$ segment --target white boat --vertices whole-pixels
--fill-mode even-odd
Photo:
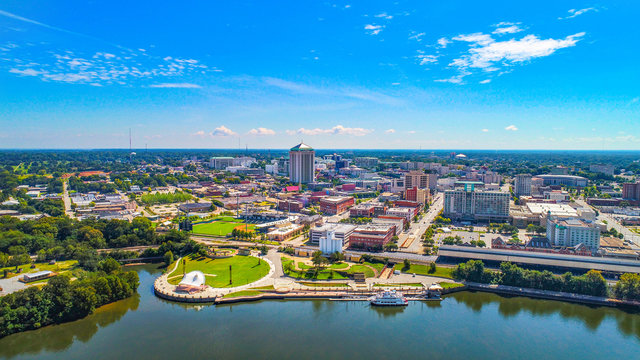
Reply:
[[[404,306],[408,305],[408,300],[400,293],[394,290],[388,290],[379,293],[370,298],[371,305],[380,306]]]

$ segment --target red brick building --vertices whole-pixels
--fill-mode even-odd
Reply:
[[[635,182],[637,183],[625,183],[623,184],[623,188],[622,195],[623,199],[640,201],[640,182]]]
[[[295,212],[299,212],[304,208],[304,204],[301,202],[293,200],[287,200],[285,201],[279,201],[278,204],[278,210],[285,211]]]
[[[352,206],[354,205],[355,201],[353,197],[346,197],[328,196],[320,199],[320,209],[322,213],[327,214],[333,215],[340,214],[348,210]]]
[[[375,205],[371,204],[363,203],[365,204],[360,204],[350,208],[350,217],[368,217],[370,218],[374,216]]]
[[[349,239],[349,247],[354,248],[363,248],[367,249],[374,248],[383,248],[386,244],[390,242],[395,232],[395,225],[379,224],[373,225],[359,226],[354,230]]]

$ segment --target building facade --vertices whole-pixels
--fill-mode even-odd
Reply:
[[[349,247],[355,248],[376,249],[381,249],[388,243],[389,243],[394,235],[395,229],[395,225],[379,224],[374,225],[358,226],[351,235],[349,241]]]
[[[333,239],[339,239],[344,244],[348,243],[351,235],[356,227],[355,225],[343,224],[327,223],[322,226],[318,227],[312,227],[309,232],[310,239],[310,243],[314,245],[319,245],[321,237],[326,237],[328,232],[333,232]]]
[[[547,237],[553,246],[567,247],[571,247],[582,244],[588,248],[593,252],[597,251],[600,246],[600,227],[592,222],[581,219],[571,218],[561,218],[549,216],[547,220]]]
[[[515,176],[514,189],[514,193],[517,197],[524,196],[530,196],[532,192],[532,176],[529,174],[519,174]]]
[[[444,196],[444,204],[443,215],[455,220],[484,221],[496,222],[509,220],[509,204],[510,194],[505,192],[489,191],[475,191],[473,187],[464,189],[446,190]]]
[[[411,171],[405,175],[405,179],[404,184],[405,190],[410,189],[415,187],[420,189],[424,189],[426,188],[431,189],[435,189],[437,186],[437,175],[424,173],[423,171]]]
[[[340,214],[348,210],[352,206],[354,205],[355,201],[353,197],[345,196],[330,196],[322,198],[319,202],[320,204],[320,209],[322,213],[331,215],[335,215]]]
[[[301,143],[290,149],[289,156],[289,175],[291,183],[300,183],[307,184],[315,181],[315,153],[314,149],[303,143]]]
[[[327,231],[326,236],[320,238],[319,243],[319,247],[323,254],[332,254],[336,252],[342,252],[343,246],[343,239],[335,237],[334,231]]]

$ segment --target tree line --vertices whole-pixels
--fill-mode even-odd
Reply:
[[[73,281],[66,275],[60,275],[50,279],[48,283],[41,288],[34,286],[5,296],[0,299],[0,338],[15,333],[35,329],[52,324],[58,324],[79,319],[91,314],[96,308],[109,303],[129,297],[136,293],[139,283],[139,279],[137,273],[133,271],[126,272],[122,271],[119,264],[113,259],[107,259],[100,263],[98,272],[86,274],[83,278]]]
[[[501,263],[499,271],[493,271],[485,269],[483,261],[477,260],[469,260],[468,262],[459,264],[452,272],[453,277],[460,280],[483,283],[488,283],[544,290],[564,292],[596,296],[608,296],[608,284],[599,271],[591,270],[585,274],[577,276],[568,272],[558,276],[547,270],[541,271],[525,269],[508,262]]]

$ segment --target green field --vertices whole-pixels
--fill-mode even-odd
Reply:
[[[244,224],[242,220],[236,219],[232,217],[227,216],[223,217],[219,217],[215,218],[213,222],[207,222],[195,223],[193,226],[193,234],[201,234],[219,236],[226,236],[232,232],[234,228],[239,227],[240,230],[245,230],[245,226],[240,226]],[[246,229],[251,230],[255,229],[255,225],[249,223]]]
[[[240,291],[227,294],[222,297],[225,298],[230,298],[248,296],[253,296],[260,295],[262,292],[255,290],[243,290],[245,291]]]
[[[203,272],[206,276],[206,284],[212,287],[218,288],[233,287],[244,285],[259,280],[268,274],[269,270],[269,265],[262,259],[258,265],[258,259],[250,256],[235,256],[230,258],[220,259],[212,259],[205,257],[196,257],[190,256],[186,258],[186,273],[198,270]],[[182,280],[183,268],[183,264],[181,260],[179,266],[169,276],[169,284],[177,285]],[[232,282],[230,284],[229,269],[230,264],[232,267]],[[173,268],[173,264],[169,267]]]
[[[50,265],[47,263],[36,263],[36,267],[33,269],[30,268],[31,264],[27,264],[19,265],[18,268],[23,270],[21,273],[15,273],[15,266],[9,267],[0,268],[0,277],[3,276],[4,271],[6,268],[9,272],[7,278],[9,278],[27,273],[33,273],[33,272],[49,270],[61,274],[66,273],[74,269],[77,264],[77,260],[67,260],[65,261],[57,261],[55,265]]]
[[[416,287],[421,287],[424,285],[421,283],[402,283],[390,284],[386,284],[377,283],[373,285],[375,286],[373,287],[409,287],[407,286]]]
[[[348,269],[349,265],[345,263],[338,263],[327,266],[317,272],[313,271],[314,267],[301,262],[294,264],[293,260],[286,257],[281,258],[284,273],[287,275],[299,279],[330,280],[342,280],[350,278],[344,273],[351,275],[358,272],[364,273],[366,277],[375,277],[375,272],[370,268],[373,267],[380,272],[384,266],[384,264],[373,263],[355,264]],[[287,272],[286,268],[287,263],[292,265],[292,269]]]
[[[444,289],[455,288],[465,286],[462,284],[456,283],[442,282],[437,283]]]
[[[413,264],[412,263],[409,269],[403,269],[403,265],[404,264],[400,263],[395,266],[395,270],[399,270],[404,273],[430,276],[447,278],[452,279],[452,272],[453,268],[437,266],[435,272],[429,274],[429,266],[425,265]]]

